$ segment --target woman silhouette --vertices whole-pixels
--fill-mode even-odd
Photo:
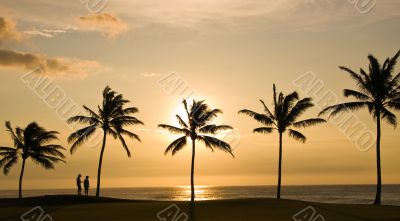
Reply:
[[[89,176],[86,176],[85,180],[84,181],[85,195],[88,196],[90,183],[89,180]]]

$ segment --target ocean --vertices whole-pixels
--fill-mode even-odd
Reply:
[[[330,186],[282,186],[282,198],[289,199],[317,202],[332,203],[357,204],[372,204],[375,194],[375,185],[334,185]],[[105,188],[101,190],[101,196],[127,199],[168,201],[186,201],[190,200],[190,187],[161,187],[159,188]],[[276,186],[238,186],[232,187],[196,186],[196,200],[210,200],[231,199],[254,198],[275,198]],[[382,199],[384,205],[396,205],[400,206],[400,185],[384,185]],[[53,189],[49,190],[23,190],[24,197],[45,195],[64,194],[75,194],[75,189]],[[0,190],[0,198],[13,198],[18,196],[17,190]],[[93,195],[95,190],[91,189],[90,194]]]

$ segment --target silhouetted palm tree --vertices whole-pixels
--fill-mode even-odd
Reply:
[[[69,118],[68,123],[78,122],[89,125],[78,130],[70,135],[68,138],[68,143],[73,143],[70,150],[71,154],[75,152],[76,148],[92,137],[98,128],[103,130],[103,139],[98,168],[96,196],[100,196],[100,189],[101,171],[103,156],[105,148],[107,135],[111,135],[114,139],[119,139],[122,145],[126,151],[129,158],[131,154],[123,136],[124,135],[140,141],[139,136],[132,132],[125,129],[126,126],[139,124],[143,125],[143,122],[130,115],[138,112],[138,108],[134,107],[124,108],[124,105],[130,101],[123,99],[123,96],[111,90],[111,88],[107,86],[103,92],[103,100],[102,105],[98,107],[98,113],[96,113],[84,105],[83,107],[89,115],[85,116],[80,115]]]
[[[3,159],[0,159],[0,167],[3,167],[3,171],[6,176],[8,174],[12,166],[16,164],[21,157],[22,161],[22,166],[19,179],[19,198],[22,198],[22,183],[25,167],[26,160],[29,158],[36,163],[46,169],[54,169],[54,164],[60,162],[66,162],[62,159],[66,158],[59,150],[65,150],[62,146],[50,143],[54,140],[57,140],[58,131],[47,131],[42,127],[41,127],[35,122],[30,123],[24,130],[16,126],[15,131],[8,120],[5,124],[8,131],[13,141],[13,147],[0,147],[0,155]]]
[[[351,97],[357,100],[353,102],[347,102],[330,106],[324,109],[320,114],[330,113],[330,117],[334,116],[341,112],[358,110],[366,107],[371,115],[372,114],[377,126],[376,152],[377,164],[377,189],[374,204],[379,205],[381,204],[381,160],[380,152],[381,126],[381,119],[385,119],[390,125],[396,126],[397,122],[396,116],[388,109],[400,110],[400,73],[395,76],[393,74],[396,63],[400,54],[400,50],[393,58],[387,58],[382,66],[376,58],[372,55],[368,55],[369,63],[369,67],[368,74],[365,70],[361,69],[359,74],[349,68],[341,66],[340,69],[346,71],[356,83],[359,90],[344,89],[344,97]]]
[[[268,134],[277,131],[279,135],[279,160],[278,177],[277,198],[280,199],[281,191],[282,154],[282,136],[284,132],[288,131],[290,137],[302,142],[306,142],[306,137],[300,132],[292,128],[303,128],[326,122],[324,119],[316,118],[309,119],[298,121],[297,120],[305,111],[314,106],[311,98],[306,98],[299,100],[298,92],[293,92],[285,96],[281,91],[277,96],[275,84],[273,86],[273,111],[269,110],[264,101],[260,100],[264,108],[265,113],[259,113],[245,109],[239,111],[239,113],[248,115],[264,125],[263,127],[255,128],[252,132],[257,133]]]
[[[192,105],[189,108],[185,99],[183,103],[187,115],[187,119],[186,123],[180,115],[175,115],[181,127],[179,127],[163,124],[159,124],[158,126],[176,134],[181,134],[182,136],[171,143],[166,149],[165,154],[172,152],[172,156],[179,151],[187,144],[187,138],[190,138],[192,142],[192,150],[191,173],[191,203],[193,204],[195,199],[194,178],[194,167],[196,150],[195,147],[195,141],[200,141],[204,143],[206,147],[214,151],[214,148],[230,153],[233,156],[231,148],[229,144],[217,138],[206,135],[209,134],[214,135],[221,130],[234,129],[228,125],[219,125],[211,124],[211,121],[219,114],[223,112],[219,109],[209,109],[208,105],[203,102],[205,101],[193,101]]]

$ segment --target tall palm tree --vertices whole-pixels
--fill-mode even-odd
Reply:
[[[175,115],[179,123],[180,127],[176,127],[171,125],[163,124],[157,125],[161,128],[166,129],[172,133],[183,135],[171,143],[166,149],[165,154],[172,152],[173,156],[187,144],[187,139],[190,138],[192,142],[192,150],[191,173],[191,203],[194,204],[195,197],[194,180],[194,172],[196,148],[195,147],[195,141],[200,141],[204,143],[206,147],[212,150],[217,149],[227,152],[233,156],[231,148],[229,144],[215,137],[209,136],[217,134],[219,131],[223,130],[234,129],[228,125],[220,125],[212,124],[211,121],[223,112],[219,109],[211,109],[202,101],[197,101],[193,100],[192,105],[188,107],[187,101],[183,99],[183,103],[186,114],[186,123],[180,115]]]
[[[389,109],[400,111],[400,73],[394,76],[393,74],[397,60],[400,55],[400,51],[392,58],[387,58],[383,65],[372,55],[368,55],[369,65],[368,74],[362,67],[359,74],[349,68],[341,66],[339,68],[348,73],[358,86],[358,90],[344,89],[344,96],[354,98],[356,101],[342,103],[326,107],[320,114],[330,113],[329,117],[335,116],[339,113],[349,111],[355,111],[360,109],[367,108],[370,114],[372,114],[373,118],[376,122],[376,129],[377,133],[376,146],[377,172],[377,186],[374,204],[381,205],[381,147],[380,143],[381,137],[381,119],[384,119],[389,124],[395,127],[397,123],[396,116]]]
[[[294,129],[303,128],[326,122],[324,119],[314,118],[298,121],[297,120],[305,111],[314,106],[311,98],[299,99],[298,92],[293,92],[285,96],[281,91],[277,96],[275,84],[273,86],[273,111],[270,111],[262,99],[260,101],[264,108],[264,113],[258,113],[254,111],[246,109],[240,110],[239,113],[247,115],[251,117],[262,124],[263,124],[263,127],[256,128],[252,131],[255,133],[268,134],[277,131],[279,135],[279,160],[278,175],[277,198],[280,199],[281,191],[282,158],[282,149],[283,135],[287,130],[289,136],[304,143],[306,142],[306,137],[300,132]]]
[[[138,108],[132,107],[125,108],[124,105],[130,101],[123,99],[123,95],[115,93],[108,85],[103,92],[103,101],[101,106],[98,106],[98,111],[97,113],[85,106],[82,106],[88,115],[86,116],[80,115],[74,116],[68,119],[68,123],[72,123],[76,122],[88,125],[87,126],[72,133],[68,138],[68,142],[72,144],[70,151],[72,155],[79,146],[92,137],[98,129],[101,129],[103,133],[103,139],[98,168],[97,183],[96,196],[99,197],[100,193],[100,185],[103,156],[106,144],[106,139],[107,135],[111,135],[114,139],[118,139],[127,153],[128,157],[132,157],[123,135],[125,135],[136,140],[140,141],[139,136],[125,128],[126,126],[139,124],[144,125],[143,122],[130,115],[138,112]]]
[[[66,162],[62,159],[66,158],[60,150],[65,150],[61,145],[51,144],[52,141],[57,140],[58,131],[47,131],[45,128],[41,127],[35,122],[30,123],[24,129],[17,127],[14,130],[8,120],[5,125],[13,141],[13,147],[0,147],[0,167],[3,167],[3,173],[7,175],[12,167],[17,163],[20,158],[22,159],[22,165],[19,180],[19,198],[22,198],[22,182],[25,169],[26,160],[30,158],[33,161],[46,169],[54,169],[55,164],[59,162]]]

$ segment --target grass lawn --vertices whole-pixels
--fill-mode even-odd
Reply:
[[[196,221],[287,221],[294,220],[293,216],[311,205],[315,210],[314,220],[319,215],[323,216],[314,221],[373,221],[400,221],[400,207],[392,206],[350,205],[314,203],[290,200],[262,199],[242,199],[238,200],[204,201],[196,203]],[[21,220],[20,216],[34,207],[40,206],[44,209],[45,213],[50,215],[53,221],[76,221],[85,220],[89,221],[93,220],[98,221],[130,221],[134,220],[143,221],[158,221],[157,214],[170,206],[172,212],[177,214],[188,213],[188,202],[165,202],[124,200],[107,198],[84,197],[70,196],[44,196],[42,197],[34,197],[21,200],[15,199],[0,199],[0,220],[4,221],[13,220]],[[184,221],[184,215],[178,219],[165,218],[165,221]],[[310,216],[303,215],[307,217],[300,221],[313,221]],[[173,205],[177,205],[177,207],[171,207]],[[176,211],[178,207],[180,211]]]

